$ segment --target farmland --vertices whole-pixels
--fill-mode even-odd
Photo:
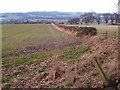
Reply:
[[[118,32],[117,31],[117,26],[107,26],[99,25],[93,27],[96,27],[98,31],[98,35],[83,39],[77,39],[59,30],[58,30],[53,26],[49,24],[5,24],[7,25],[3,25],[2,40],[3,38],[2,49],[3,57],[2,61],[3,73],[2,81],[3,83],[3,87],[12,88],[79,88],[96,88],[101,87],[99,88],[104,88],[104,84],[102,80],[101,79],[99,74],[93,65],[91,61],[95,56],[100,63],[107,76],[115,86],[117,82],[116,79],[117,74],[118,76],[117,69],[117,52],[118,48],[116,40],[114,40],[110,38],[105,39],[101,34],[106,32],[104,31],[109,30],[111,31],[107,33],[111,36],[112,36],[114,31]]]
[[[16,25],[12,24],[14,25],[3,25],[3,29],[2,36],[3,42],[2,46],[3,45],[2,49],[3,57],[17,56],[23,54],[28,54],[37,52],[41,52],[48,51],[52,49],[56,49],[63,48],[65,46],[70,46],[78,44],[80,44],[80,41],[77,40],[63,33],[56,30],[50,25],[40,24],[42,25],[37,24],[33,25]]]

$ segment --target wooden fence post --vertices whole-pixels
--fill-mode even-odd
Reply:
[[[116,37],[116,33],[115,31],[113,39],[117,38]]]
[[[107,30],[105,34],[105,39],[107,39]]]
[[[106,87],[107,86],[110,84],[106,76],[99,63],[95,57],[94,57],[92,61],[96,69],[100,75]]]
[[[91,33],[89,31],[88,36],[91,37]]]

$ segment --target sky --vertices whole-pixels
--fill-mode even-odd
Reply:
[[[1,0],[0,11],[0,13],[9,12],[24,12],[39,11],[55,11],[70,12],[90,12],[92,11],[100,13],[110,13],[117,12],[117,6],[118,0]]]

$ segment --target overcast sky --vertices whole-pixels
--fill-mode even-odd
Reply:
[[[38,11],[57,11],[72,12],[88,12],[92,11],[100,13],[111,12],[111,13],[117,11],[117,6],[118,0],[1,0],[0,3],[1,3],[0,8],[0,12],[23,12]]]

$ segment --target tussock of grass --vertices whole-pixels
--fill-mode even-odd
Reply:
[[[40,72],[38,73],[44,72],[44,70],[42,69],[38,71]]]
[[[12,74],[17,75],[21,72],[15,72]]]

